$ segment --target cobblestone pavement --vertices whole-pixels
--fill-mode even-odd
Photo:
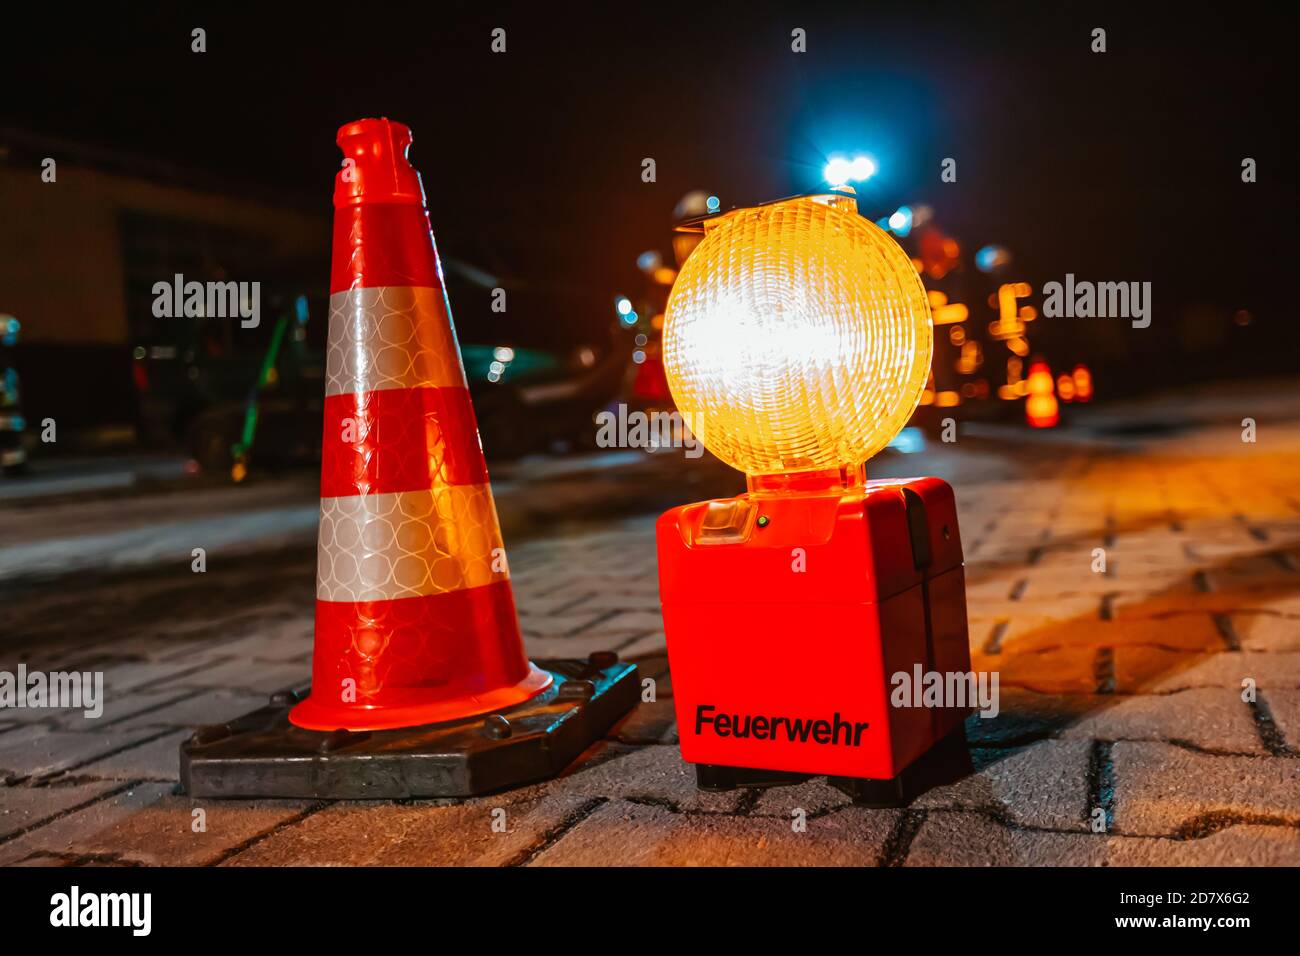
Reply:
[[[62,711],[0,710],[0,864],[283,864],[668,865],[1300,864],[1300,390],[1286,387],[1091,410],[1090,426],[1045,436],[971,426],[953,446],[885,463],[893,473],[927,470],[946,475],[956,486],[967,561],[971,644],[976,667],[1001,673],[1001,713],[967,723],[976,772],[899,810],[860,809],[822,781],[764,791],[700,794],[678,753],[657,592],[652,527],[658,505],[704,497],[732,476],[680,481],[682,461],[662,458],[632,476],[599,480],[633,490],[641,506],[600,508],[589,478],[532,494],[516,479],[501,503],[507,516],[544,498],[553,512],[506,521],[515,590],[531,654],[570,657],[613,648],[657,681],[657,700],[640,706],[557,780],[473,800],[346,803],[298,801],[194,802],[177,790],[177,746],[194,725],[229,719],[261,704],[269,692],[304,681],[310,656],[313,557],[303,542],[189,574],[188,562],[24,589],[8,597],[0,667],[103,669],[110,692],[99,721]],[[1242,441],[1244,417],[1258,420],[1257,442]],[[806,811],[806,832],[791,826],[796,809]],[[491,826],[497,809],[505,809],[506,832]],[[206,829],[195,833],[195,808],[204,809]]]

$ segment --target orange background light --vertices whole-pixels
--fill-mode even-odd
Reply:
[[[907,255],[889,235],[858,214],[852,196],[837,193],[742,209],[705,221],[705,236],[681,268],[667,304],[663,343],[664,366],[675,402],[695,433],[718,458],[752,476],[858,465],[885,447],[904,426],[919,402],[930,370],[934,331],[926,292]]]

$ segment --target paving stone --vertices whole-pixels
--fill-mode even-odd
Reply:
[[[462,866],[483,858],[495,863],[507,863],[544,841],[548,833],[560,827],[584,801],[570,797],[540,798],[512,803],[509,798],[488,798],[450,805],[433,802],[394,803],[357,802],[337,803],[278,831],[225,861],[223,865],[236,866],[275,865],[290,862],[300,865],[327,866],[383,865],[388,866]],[[505,832],[493,831],[494,821],[504,819]]]
[[[1195,651],[1208,649],[1219,650],[1224,648],[1223,639],[1211,616],[1197,613],[1169,615],[1161,618],[1102,620],[1096,617],[1071,621],[1065,626],[1057,626],[1033,633],[1013,642],[1004,641],[1004,652],[1038,650],[1067,645],[1073,648],[1129,646],[1143,644],[1179,650]]]
[[[1104,577],[1105,582],[1111,585],[1109,591],[1114,594],[1115,602],[1123,601],[1131,608],[1140,608],[1152,602],[1158,603],[1172,590],[1180,587],[1187,579],[1188,569],[1179,558],[1163,559],[1159,562],[1118,558],[1108,560],[1108,572]],[[1129,616],[1144,616],[1138,613]]]
[[[1063,622],[1045,616],[1029,614],[1012,602],[1006,602],[1006,613],[998,616],[980,618],[981,626],[977,627],[968,616],[968,627],[972,648],[991,654],[1009,653],[1022,647],[1031,648],[1034,640],[1050,633],[1064,633]]]
[[[1111,652],[1112,693],[1141,694],[1164,690],[1177,690],[1196,685],[1179,683],[1179,675],[1189,672],[1200,664],[1227,653],[1225,648],[1221,651],[1189,651],[1173,648],[1148,645],[1115,647]]]
[[[1241,555],[1240,549],[1227,545],[1222,548],[1207,548],[1200,543],[1196,544],[1197,553],[1212,559],[1228,556],[1227,562],[1206,571],[1212,589],[1218,591],[1269,591],[1274,592],[1293,591],[1300,587],[1300,573],[1285,567],[1267,554]]]
[[[1099,682],[1096,670],[1097,650],[1090,647],[1073,647],[1066,645],[1052,647],[1036,652],[1023,652],[986,655],[972,648],[972,668],[978,672],[987,671],[999,673],[1000,688],[1018,687],[1044,694],[1089,694],[1096,690]]]
[[[5,716],[0,733],[22,727],[28,727],[43,725],[50,729],[58,729],[58,724],[61,716],[66,716],[70,711],[66,709],[28,708],[7,708],[1,711]],[[81,710],[76,714],[84,714]]]
[[[67,780],[54,782],[40,787],[22,785],[0,788],[0,841],[66,812],[73,807],[95,800],[117,784],[107,781]]]
[[[593,633],[596,625],[608,621],[615,615],[610,612],[594,612],[583,608],[579,612],[560,615],[550,615],[540,618],[521,619],[521,629],[527,638],[552,638],[556,639],[600,636]],[[641,633],[644,628],[625,628],[605,627],[601,629],[601,634],[618,633],[633,635]]]
[[[141,712],[160,707],[192,693],[183,689],[116,693],[105,689],[101,715],[96,718],[86,717],[83,710],[63,709],[51,712],[56,715],[53,722],[57,729],[78,732],[96,732],[103,728],[120,727],[129,718]]]
[[[720,793],[705,792],[696,789],[694,768],[682,760],[677,747],[660,745],[632,748],[615,743],[597,746],[603,752],[600,760],[581,763],[549,786],[547,791],[558,794],[580,794],[585,796],[630,799],[664,803],[683,811],[735,813],[746,795],[742,790]]]
[[[1111,749],[1114,780],[1114,829],[1125,834],[1169,835],[1204,824],[1205,818],[1217,815],[1242,822],[1261,822],[1259,818],[1288,823],[1300,823],[1300,761],[1275,757],[1220,756],[1198,753],[1165,743],[1143,742],[1116,742]]]
[[[1273,652],[1291,652],[1300,651],[1300,617],[1290,617],[1267,613],[1239,613],[1231,616],[1231,621],[1243,649]]]
[[[178,686],[200,688],[214,688],[251,694],[267,695],[302,683],[309,675],[309,668],[294,664],[267,664],[235,659],[212,667],[207,667],[169,682],[167,686]]]
[[[121,722],[121,728],[151,727],[182,727],[191,728],[211,724],[223,723],[241,716],[267,704],[269,695],[217,689],[191,693],[187,697],[161,707],[156,707],[139,713]]]
[[[1267,653],[1245,651],[1204,655],[1187,655],[1181,666],[1170,666],[1146,684],[1146,689],[1152,692],[1161,693],[1199,687],[1218,687],[1235,689],[1239,694],[1243,689],[1243,681],[1249,677],[1258,688],[1275,689],[1300,688],[1300,652]]]
[[[606,590],[592,595],[582,604],[586,608],[598,611],[612,611],[637,615],[637,620],[646,620],[652,617],[659,617],[659,627],[662,628],[661,609],[656,570],[650,574],[649,587],[643,582],[629,582],[623,585],[617,590]]]
[[[974,748],[1007,747],[1026,744],[1045,737],[1057,736],[1089,710],[1107,705],[1108,697],[1088,694],[1061,695],[1057,694],[1043,694],[1017,687],[999,687],[999,713],[994,717],[986,718],[975,714],[967,719],[965,727],[968,743]]]
[[[1000,714],[967,721],[974,771],[965,781],[926,794],[912,807],[925,815],[907,863],[1296,864],[1300,803],[1295,771],[1300,744],[1300,528],[1293,487],[1300,427],[1269,429],[1276,455],[1241,448],[1233,429],[1199,429],[1161,441],[1158,448],[1114,454],[1101,448],[1024,470],[1013,480],[956,482],[966,546],[968,609],[976,668],[997,670],[1001,681]],[[283,595],[223,609],[207,594],[177,619],[143,620],[128,633],[65,635],[43,624],[13,657],[40,669],[103,669],[109,690],[104,718],[89,722],[64,712],[0,712],[0,771],[34,767],[50,785],[0,787],[0,863],[176,863],[255,862],[523,864],[581,863],[876,864],[900,814],[856,808],[821,778],[797,786],[701,795],[677,748],[655,566],[654,513],[573,525],[554,518],[588,505],[591,484],[555,475],[541,497],[560,506],[541,517],[522,499],[513,506],[537,533],[511,548],[512,578],[530,655],[580,658],[594,650],[616,650],[656,680],[659,700],[639,706],[558,779],[479,800],[334,805],[297,820],[307,804],[211,803],[207,836],[192,834],[189,799],[172,795],[181,728],[230,718],[260,705],[271,691],[307,681],[311,648],[310,561],[304,561],[301,600]],[[1091,834],[1086,819],[1093,756],[1109,751],[1115,825],[1107,836]],[[665,472],[650,459],[628,486],[627,503]],[[1262,693],[1257,711],[1239,699],[1241,676],[1254,676]],[[1090,570],[1094,547],[1105,547],[1109,574]],[[506,810],[507,832],[491,832],[491,809]],[[794,810],[808,811],[808,833],[790,830]],[[681,501],[709,498],[702,486],[682,488]],[[1000,627],[1000,653],[989,653],[993,628]],[[160,582],[158,606],[178,592]],[[160,779],[116,795],[127,781]],[[1094,739],[1116,741],[1099,752]]]
[[[932,810],[927,815],[912,842],[904,862],[904,866],[1065,866],[1098,865],[1105,859],[1104,839],[1085,832],[1061,833],[1009,828],[984,814]]]
[[[1270,596],[1258,602],[1256,606],[1257,612],[1296,619],[1300,619],[1300,591],[1293,591]]]
[[[142,660],[121,664],[105,669],[105,685],[111,694],[121,694],[142,688],[155,689],[168,686],[174,681],[206,666],[201,662],[190,661],[182,664],[148,660]]]
[[[1084,617],[1096,614],[1102,595],[1119,590],[1118,582],[1105,574],[1091,570],[1092,556],[1090,547],[1077,553],[1070,567],[1046,567],[1040,564],[1032,567],[1026,576],[1023,590],[1016,600],[1031,608],[1056,605],[1059,609],[1056,613],[1071,616]]]
[[[570,570],[566,575],[565,586],[573,592],[591,592],[604,594],[618,599],[629,587],[643,594],[650,582],[657,580],[657,568],[653,561],[638,568],[625,568],[617,572],[604,572],[592,569],[598,567],[601,563],[618,564],[621,560],[620,556],[598,557],[587,555],[572,559],[559,554],[550,556],[548,560],[559,562],[568,561]],[[629,610],[629,605],[625,603],[610,609],[616,611]]]
[[[642,656],[636,659],[639,674],[642,679],[650,678],[655,681],[654,691],[657,697],[672,697],[672,691],[671,678],[665,649],[654,654]],[[624,656],[625,661],[630,659]]]
[[[1190,577],[1186,585],[1177,589],[1168,589],[1155,595],[1128,595],[1120,592],[1114,600],[1113,609],[1116,620],[1162,619],[1173,615],[1199,613],[1210,615],[1267,610],[1268,596],[1239,591],[1203,592],[1194,590]]]
[[[795,811],[801,810],[809,816],[821,815],[833,810],[852,805],[852,800],[841,791],[829,785],[824,778],[819,777],[797,785],[773,787],[761,792],[750,811],[749,816],[770,816],[791,820]]]
[[[1199,839],[1178,840],[1154,837],[1133,837],[1098,834],[1073,834],[1009,828],[985,815],[938,811],[929,814],[912,842],[905,866],[1293,866],[1300,862],[1300,831],[1290,827],[1234,825]]]
[[[619,610],[609,619],[601,621],[599,625],[600,629],[615,632],[631,631],[642,632],[656,632],[662,635],[663,629],[663,622],[662,613],[657,607],[647,610]]]
[[[172,791],[172,785],[161,783],[146,783],[106,797],[78,811],[65,815],[14,840],[0,843],[0,866],[12,865],[36,854],[71,854],[76,841],[100,831],[139,812]],[[59,863],[57,859],[45,862]]]
[[[1160,695],[1115,696],[1112,703],[1089,711],[1062,732],[1064,737],[1109,740],[1144,740],[1185,742],[1206,750],[1240,753],[1267,753],[1261,742],[1250,710],[1235,689],[1198,688]]]
[[[1282,866],[1293,867],[1300,864],[1300,829],[1286,826],[1259,826],[1238,824],[1200,838],[1183,840],[1132,838],[1118,838],[1110,843],[1112,850],[1108,861],[1110,866],[1152,867],[1161,866],[1232,867]]]
[[[525,599],[520,596],[521,589],[516,585],[515,590],[521,622],[526,626],[535,619],[540,623],[556,614],[560,614],[578,605],[585,611],[598,611],[615,610],[619,608],[596,607],[596,593],[588,591],[574,591],[568,588],[558,592],[542,594]]]
[[[611,799],[529,862],[534,866],[582,866],[601,865],[652,866],[875,866],[899,815],[899,811],[848,808],[806,821],[806,832],[795,832],[791,821],[772,817],[746,818],[701,814],[676,813],[664,808]]]
[[[303,615],[300,619],[256,628],[254,632],[248,636],[215,644],[214,649],[234,659],[278,663],[296,663],[313,650],[314,620],[310,615]]]
[[[654,702],[642,702],[627,715],[610,729],[606,736],[626,744],[645,744],[662,743],[671,739],[675,721],[675,715],[672,698],[659,696]]]
[[[214,667],[231,660],[252,661],[252,654],[237,654],[228,650],[233,641],[225,622],[216,626],[218,633],[208,635],[203,639],[195,639],[177,646],[169,646],[157,659],[161,662],[175,665],[183,669],[187,674],[199,671],[206,667]],[[241,609],[241,614],[248,614],[250,609]],[[215,626],[209,624],[209,630]],[[169,634],[168,639],[174,636]]]
[[[967,561],[966,599],[971,614],[1000,612],[1004,602],[1009,601],[1009,595],[1023,575],[1012,570],[1003,573],[991,574],[986,577],[979,573],[982,569],[990,568],[990,561]]]
[[[203,866],[217,862],[240,846],[302,814],[312,804],[303,801],[193,801],[187,797],[167,795],[137,812],[94,833],[76,837],[69,842],[68,852],[78,855],[114,855],[123,860],[149,865],[178,866]],[[195,809],[202,810],[202,829],[196,832]]]
[[[635,659],[639,657],[659,655],[666,652],[666,638],[662,631],[660,632],[643,635],[626,644],[619,647],[619,654],[626,659]]]
[[[1188,668],[1207,655],[1227,650],[1226,643],[1215,629],[1213,639],[1203,633],[1184,641],[1177,634],[1171,635],[1171,644],[1154,643],[1161,639],[1155,632],[1143,635],[1123,630],[1107,632],[1084,632],[1077,643],[1070,632],[1036,636],[1033,648],[1027,641],[1013,641],[996,655],[984,654],[984,648],[973,648],[973,660],[978,670],[997,670],[1003,687],[1021,687],[1044,693],[1079,694],[1092,692],[1137,693],[1149,690],[1168,674]],[[1128,638],[1136,643],[1123,643]]]
[[[1015,750],[987,751],[980,755],[982,768],[957,783],[928,791],[913,802],[914,808],[956,808],[988,810],[1024,826],[1080,831],[1087,827],[1088,779],[1092,742],[1084,740],[1043,740]]]
[[[472,859],[471,866],[512,866],[525,864],[535,857],[551,840],[588,815],[599,803],[595,798],[561,794],[548,796],[517,808],[507,808],[505,822],[506,832],[493,834],[493,838],[482,853]]]
[[[1283,736],[1285,744],[1295,753],[1300,753],[1300,691],[1294,688],[1282,689],[1267,687],[1262,695],[1277,727]]]
[[[191,736],[192,730],[185,729],[165,734],[143,743],[126,748],[102,759],[86,763],[78,768],[78,772],[85,775],[126,780],[179,780],[179,750],[181,742]]]
[[[638,635],[609,635],[601,633],[590,634],[568,637],[554,637],[525,635],[525,648],[530,657],[537,660],[548,659],[584,659],[595,652],[614,650],[624,657],[624,650],[637,641]]]
[[[1011,617],[1022,616],[1038,619],[1048,624],[1072,623],[1081,619],[1097,620],[1099,615],[1100,599],[1097,595],[1078,595],[1071,597],[1060,597],[1054,596],[1035,599],[1022,598],[1014,601],[1008,596],[1016,581],[1007,582],[1007,592],[995,599],[985,600],[971,599],[968,594],[968,605],[975,614],[1003,614]]]
[[[151,732],[143,730],[121,731],[107,730],[97,733],[80,733],[49,730],[43,727],[28,727],[0,737],[0,777],[6,781],[29,777],[40,778],[84,764],[118,749],[132,745],[149,736]]]

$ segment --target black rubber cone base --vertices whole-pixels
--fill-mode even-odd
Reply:
[[[269,705],[226,724],[201,728],[180,747],[180,782],[189,796],[201,798],[252,798],[388,799],[473,796],[522,785],[556,775],[641,700],[637,666],[618,662],[616,654],[595,654],[587,661],[538,661],[535,665],[553,675],[555,683],[539,696],[518,706],[465,720],[404,729],[366,732],[317,732],[295,727],[287,719],[297,695],[277,693]]]

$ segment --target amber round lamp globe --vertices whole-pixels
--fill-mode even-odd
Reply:
[[[859,465],[885,447],[901,430],[917,406],[930,369],[934,332],[926,293],[911,260],[891,236],[858,214],[852,196],[830,194],[742,209],[704,221],[704,236],[679,271],[667,304],[663,336],[664,365],[673,398],[691,430],[717,458],[750,475],[769,475]]]

